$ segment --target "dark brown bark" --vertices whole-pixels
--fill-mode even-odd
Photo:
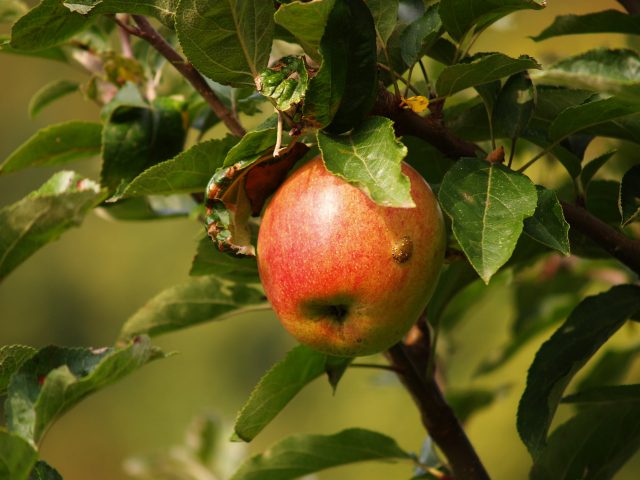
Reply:
[[[387,351],[387,356],[404,386],[410,393],[420,412],[422,422],[431,437],[446,457],[456,480],[489,480],[489,476],[452,409],[447,403],[436,381],[431,374],[428,367],[430,355],[430,339],[426,323],[422,320],[412,330],[405,343],[398,343]]]

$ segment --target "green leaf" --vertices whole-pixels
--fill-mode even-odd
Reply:
[[[63,480],[63,478],[58,471],[53,468],[43,461],[38,461],[31,472],[28,480]]]
[[[549,151],[549,153],[556,157],[572,178],[576,178],[581,173],[581,159],[568,149],[561,145],[556,145],[547,138],[548,131],[529,128],[523,133],[522,139],[523,138],[540,147]]]
[[[533,115],[536,104],[536,90],[527,72],[521,72],[509,77],[499,94],[492,112],[492,116],[494,128],[513,140],[521,136],[528,125]]]
[[[60,80],[49,83],[37,92],[31,100],[29,104],[29,116],[34,117],[37,115],[47,106],[56,100],[64,96],[79,90],[79,83],[65,80]]]
[[[548,430],[564,390],[574,376],[592,356],[623,324],[625,320],[640,310],[640,287],[631,285],[620,285],[598,295],[585,298],[574,310],[562,326],[540,348],[529,370],[526,388],[520,401],[518,412],[517,425],[520,436],[534,458],[538,457],[544,448]]]
[[[20,50],[40,50],[59,45],[84,29],[91,23],[91,19],[76,12],[72,12],[62,4],[61,0],[43,0],[40,4],[31,10],[13,25],[11,37],[11,47]]]
[[[0,209],[0,281],[25,260],[43,246],[56,239],[65,231],[80,224],[87,212],[103,200],[105,195],[95,182],[68,171],[63,171],[54,175],[40,188],[18,202]]]
[[[599,387],[583,390],[563,398],[561,403],[571,403],[606,404],[611,403],[618,404],[622,402],[640,402],[640,385],[636,384],[630,385],[618,385]]]
[[[387,42],[395,27],[397,22],[399,2],[398,0],[364,0],[371,12],[374,22],[377,37],[380,44],[384,46]]]
[[[409,25],[403,31],[401,35],[401,53],[403,61],[409,66],[414,64],[418,61],[443,33],[443,29],[442,22],[438,13],[438,4],[434,4],[427,9],[423,15]]]
[[[224,85],[241,86],[248,85],[254,87],[254,80],[267,65],[273,37],[273,3],[262,0],[230,0],[226,1],[206,0],[181,0],[176,13],[176,28],[181,46],[189,60],[206,76]]]
[[[613,94],[621,99],[636,102],[640,101],[640,54],[632,50],[620,49],[606,49],[602,48],[588,51],[579,55],[567,58],[533,75],[536,82],[566,86],[575,89],[582,89]]]
[[[556,429],[550,437],[548,446],[544,449],[532,468],[530,478],[536,480],[612,479],[622,466],[640,448],[640,425],[637,421],[640,411],[640,402],[623,402],[595,406],[581,410],[577,415]]]
[[[636,165],[625,173],[621,181],[619,197],[619,207],[622,220],[621,224],[623,227],[639,219],[640,213],[640,165]]]
[[[586,189],[593,178],[597,172],[617,151],[610,151],[594,159],[583,167],[582,171],[580,174],[580,178],[584,189]]]
[[[436,87],[439,96],[449,96],[455,93],[474,86],[481,85],[530,69],[540,69],[540,65],[531,57],[524,55],[517,58],[512,58],[500,53],[475,54],[464,62],[444,68],[437,80]]]
[[[120,339],[126,339],[141,334],[148,334],[153,336],[188,327],[209,321],[224,319],[234,313],[250,309],[250,306],[264,303],[262,292],[255,288],[239,284],[235,284],[221,280],[214,276],[192,277],[185,283],[170,288],[162,292],[153,298],[143,307],[127,320],[120,333]]]
[[[19,18],[27,12],[29,8],[23,1],[19,0],[3,0],[0,4],[0,23],[13,23]]]
[[[336,0],[332,10],[321,43],[320,50],[323,60],[317,73],[310,81],[306,96],[303,113],[306,119],[334,134],[344,133],[362,122],[373,106],[378,87],[376,34],[373,17],[363,0]]]
[[[5,53],[22,56],[33,57],[42,59],[53,60],[65,63],[68,63],[68,58],[63,48],[58,46],[36,51],[19,49],[11,46],[9,37],[5,35],[0,35],[0,53]]]
[[[455,164],[445,176],[439,190],[440,205],[452,220],[452,229],[455,237],[472,265],[484,281],[488,283],[491,277],[510,257],[522,232],[524,219],[534,215],[537,203],[537,195],[533,183],[525,176],[514,172],[501,165],[475,159],[462,159]]]
[[[564,217],[562,208],[554,191],[541,186],[537,186],[538,201],[536,209],[532,217],[525,219],[524,224],[524,231],[535,240],[560,252],[564,255],[570,255],[569,230],[569,226]]]
[[[147,337],[138,337],[126,347],[121,349],[104,348],[100,349],[77,348],[73,349],[53,346],[45,347],[24,363],[13,376],[9,385],[6,403],[6,413],[9,430],[38,445],[44,434],[55,420],[84,398],[102,388],[115,382],[153,360],[165,357],[158,348],[152,346]]]
[[[314,0],[316,1],[303,3],[298,1],[280,5],[274,16],[275,22],[286,29],[294,35],[307,54],[317,61],[321,61],[321,57],[318,51],[323,34],[331,11],[335,3],[335,0]]]
[[[375,202],[381,205],[404,208],[416,206],[411,197],[409,180],[401,171],[401,162],[407,152],[406,148],[395,136],[392,123],[389,119],[373,116],[368,118],[355,130],[346,135],[331,135],[318,132],[318,143],[325,165],[329,171],[359,188]]]
[[[638,114],[638,106],[613,97],[602,100],[598,100],[567,108],[559,114],[551,124],[549,128],[549,132],[550,138],[556,142],[572,134],[586,129],[595,125],[609,121],[616,120],[631,115]]]
[[[150,108],[121,106],[115,108],[103,128],[103,162],[101,174],[101,184],[120,194],[133,179],[150,167],[175,156],[182,150],[186,133],[182,113],[184,105],[181,101],[163,97],[156,99]]]
[[[28,442],[19,436],[0,429],[0,478],[14,480],[27,480],[30,472],[37,459],[37,452]]]
[[[76,121],[52,125],[40,130],[10,155],[0,167],[0,173],[8,173],[34,166],[55,166],[100,154],[102,128],[101,124]]]
[[[264,375],[239,413],[235,423],[234,431],[236,436],[243,441],[249,442],[255,438],[304,387],[327,371],[329,357],[305,346],[299,345],[287,353],[286,357],[274,366]],[[337,360],[346,365],[352,360],[342,358]]]
[[[114,203],[109,202],[101,204],[96,210],[97,214],[106,219],[118,221],[144,221],[170,219],[180,217],[185,217],[201,211],[199,206],[192,197],[186,194],[181,195],[159,196],[135,197],[122,199]]]
[[[232,280],[254,283],[260,283],[256,259],[257,258],[248,256],[240,257],[236,257],[220,251],[207,235],[198,244],[197,253],[192,263],[189,275],[194,276],[214,275],[217,277]]]
[[[277,128],[268,126],[266,128],[251,131],[244,135],[240,141],[228,151],[222,167],[230,167],[236,165],[240,168],[244,168],[252,164],[275,146],[277,139]]]
[[[204,192],[209,180],[216,170],[222,166],[225,158],[229,151],[237,142],[237,138],[228,135],[224,138],[206,141],[195,145],[172,159],[160,163],[149,168],[133,179],[122,193],[126,197],[152,195],[165,195],[181,193]]]
[[[477,31],[481,31],[499,19],[511,13],[519,10],[528,9],[538,10],[543,8],[547,5],[545,0],[441,0],[439,12],[443,23],[446,29],[454,39],[459,40],[473,28]]]
[[[7,387],[14,372],[18,370],[23,363],[36,353],[36,351],[33,347],[21,345],[5,345],[0,348],[0,396],[4,395]]]
[[[362,429],[353,428],[345,430],[333,435],[297,435],[286,438],[263,453],[255,456],[246,461],[230,480],[289,480],[329,468],[367,460],[407,460],[411,458],[409,454],[401,449],[393,439],[380,433]]]
[[[606,33],[610,33],[631,34],[640,35],[640,23],[639,18],[617,10],[606,10],[598,12],[581,15],[567,15],[557,16],[552,24],[532,39],[538,42],[549,38],[566,35],[579,34]]]
[[[261,94],[274,100],[278,109],[282,111],[286,111],[294,105],[300,103],[303,99],[308,86],[309,78],[305,62],[304,57],[294,56],[287,56],[282,58],[273,66],[264,70],[260,73],[256,82],[257,89]]]

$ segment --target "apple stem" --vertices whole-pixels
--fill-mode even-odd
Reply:
[[[402,383],[412,396],[420,412],[422,422],[431,437],[446,457],[457,480],[489,480],[490,478],[454,412],[447,403],[438,384],[427,368],[431,351],[431,342],[427,322],[422,318],[414,327],[408,336],[406,341],[396,344],[387,351],[387,356]]]

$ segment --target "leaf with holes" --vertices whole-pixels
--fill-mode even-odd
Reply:
[[[9,430],[36,445],[54,421],[76,404],[89,395],[131,373],[151,361],[165,356],[158,348],[152,346],[147,338],[139,337],[122,349],[111,349],[67,348],[51,346],[42,349],[23,364],[13,376],[8,388],[6,404],[6,416]]]

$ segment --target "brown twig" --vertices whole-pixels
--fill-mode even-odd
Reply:
[[[387,117],[394,121],[397,135],[412,135],[424,139],[450,158],[469,157],[475,157],[477,152],[483,152],[478,146],[470,142],[456,137],[444,126],[440,120],[430,116],[422,117],[410,110],[402,109],[399,98],[381,87],[378,94],[372,113]]]
[[[640,275],[640,241],[631,239],[608,225],[596,217],[592,215],[585,209],[569,203],[561,202],[565,218],[571,226],[591,239],[608,253]]]
[[[399,378],[414,400],[420,412],[422,422],[431,437],[446,457],[456,480],[489,480],[488,474],[450,406],[447,404],[441,391],[433,376],[429,374],[427,366],[430,355],[431,344],[427,326],[425,321],[421,320],[411,331],[405,343],[397,343],[386,352],[392,366],[398,371]]]
[[[144,16],[134,15],[132,17],[136,23],[137,27],[121,23],[116,19],[117,23],[129,33],[138,37],[148,42],[175,67],[178,71],[194,88],[204,99],[214,112],[222,121],[233,135],[241,137],[246,133],[246,131],[228,108],[226,107],[209,86],[202,75],[198,72],[192,64],[184,59],[155,29]]]

